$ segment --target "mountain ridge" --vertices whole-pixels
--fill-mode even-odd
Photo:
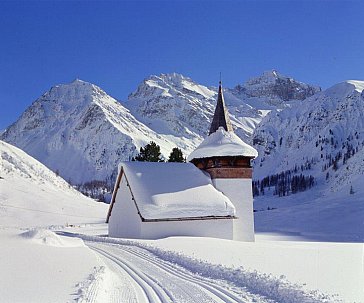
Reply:
[[[166,159],[173,147],[177,146],[187,155],[198,145],[207,134],[216,102],[217,88],[204,86],[183,75],[175,73],[147,77],[125,101],[119,102],[96,85],[77,79],[68,84],[62,84],[54,86],[39,98],[1,135],[1,139],[18,146],[62,176],[72,183],[77,184],[94,180],[105,180],[111,184],[115,176],[118,162],[128,160],[138,152],[139,148],[153,140],[160,146],[162,153]],[[271,108],[283,108],[298,100],[281,101],[280,106],[266,105],[262,111],[258,106],[265,103],[267,89],[263,89],[258,97],[248,99],[232,89],[226,88],[224,92],[232,123],[238,136],[249,143],[254,129]],[[244,101],[255,102],[259,105],[255,107]],[[270,76],[268,71],[263,78]],[[282,79],[276,75],[272,78]],[[269,92],[270,96],[275,93]]]
[[[364,147],[364,123],[362,117],[364,117],[364,81],[353,81],[349,80],[335,85],[305,100],[301,104],[279,111],[271,111],[254,131],[253,140],[260,156],[255,160],[255,178],[260,179],[266,176],[304,166],[305,174],[312,174],[320,185],[328,191],[338,190],[341,186],[354,182],[364,168],[363,162],[359,158]]]

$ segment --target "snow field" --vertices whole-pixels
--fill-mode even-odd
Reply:
[[[28,239],[33,242],[36,243],[43,244],[56,247],[86,247],[81,239],[73,238],[69,238],[61,237],[53,232],[49,230],[43,229],[31,229],[21,234],[22,237]]]
[[[75,242],[82,243],[81,239],[72,239],[58,236],[50,231],[36,231],[26,232],[15,229],[0,228],[0,238],[1,242],[0,257],[0,302],[22,303],[25,302],[31,303],[68,302],[79,297],[77,283],[86,279],[93,270],[94,266],[99,267],[104,265],[88,248],[82,245],[75,245]]]
[[[25,228],[54,225],[60,225],[65,226],[70,224],[91,223],[103,222],[107,211],[108,205],[101,203],[97,203],[93,200],[84,196],[74,189],[66,182],[51,171],[45,166],[19,149],[0,140],[0,226],[13,227],[23,227]]]
[[[257,272],[256,278],[258,285],[262,285],[262,289],[270,289],[270,285],[276,285],[273,292],[287,292],[287,287],[279,287],[284,285],[285,281],[289,281],[289,285],[295,285],[292,290],[312,295],[317,299],[323,300],[323,302],[333,302],[341,300],[345,302],[364,302],[364,265],[363,261],[364,245],[360,243],[342,243],[296,242],[283,237],[278,242],[275,235],[268,236],[256,234],[257,243],[247,243],[208,238],[204,239],[198,238],[167,238],[152,242],[142,242],[165,251],[171,251],[172,255],[178,254],[207,263],[205,267],[208,271],[212,264],[236,270],[241,269],[250,273]],[[281,297],[280,302],[285,302]],[[260,275],[265,276],[262,280]],[[253,282],[247,278],[249,283]],[[321,291],[327,295],[320,294]]]
[[[0,255],[0,302],[9,302],[13,303],[34,302],[68,302],[81,296],[82,292],[78,294],[76,284],[86,279],[93,270],[105,265],[102,261],[86,247],[81,239],[61,237],[50,230],[59,229],[65,226],[76,226],[80,227],[91,223],[96,224],[92,229],[97,230],[99,223],[104,221],[107,210],[107,204],[99,203],[84,196],[75,190],[66,182],[46,167],[19,149],[4,142],[0,141],[0,240],[1,244]]]
[[[259,233],[277,233],[287,236],[294,236],[296,240],[301,241],[345,242],[352,242],[363,243],[364,239],[364,211],[362,181],[358,178],[356,181],[351,183],[355,189],[355,193],[350,195],[350,183],[337,192],[330,193],[324,196],[318,188],[314,188],[309,191],[297,194],[279,198],[270,195],[274,189],[271,189],[271,193],[266,192],[265,196],[259,197],[254,199],[255,219],[255,231]]]
[[[314,280],[315,272],[300,278],[297,284],[288,281],[284,273],[290,274],[298,267],[290,269],[289,256],[293,253],[300,253],[300,257],[305,257],[303,262],[309,262],[306,243],[300,248],[288,249],[288,253],[284,254],[284,258],[272,259],[280,269],[280,273],[270,271],[269,266],[261,266],[260,270],[256,271],[256,264],[265,263],[259,255],[266,254],[272,249],[275,253],[284,251],[284,244],[279,251],[275,245],[252,243],[241,243],[208,238],[170,238],[154,241],[135,241],[80,235],[76,235],[83,239],[89,246],[95,245],[108,253],[112,250],[113,256],[117,258],[121,256],[120,251],[131,250],[133,255],[146,258],[151,262],[151,257],[156,262],[161,262],[173,267],[175,272],[179,274],[185,271],[194,277],[212,283],[211,285],[220,286],[224,289],[235,289],[231,293],[241,298],[245,296],[252,299],[252,296],[259,296],[258,302],[340,302],[342,297],[335,295],[337,291],[330,294],[324,294],[312,288],[312,283],[307,286],[303,279],[309,279]],[[327,263],[325,269],[334,264],[332,259]],[[353,293],[352,297],[360,295],[359,293]],[[249,258],[244,262],[244,258],[250,254]],[[341,282],[349,277],[341,277]],[[291,261],[297,261],[294,257]],[[236,263],[231,263],[232,259]],[[347,293],[345,297],[350,297]],[[288,262],[289,266],[285,266]],[[320,274],[323,269],[318,272]]]

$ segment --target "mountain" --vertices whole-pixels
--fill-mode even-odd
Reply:
[[[186,138],[192,147],[182,146],[183,150],[189,153],[206,136],[213,116],[217,95],[217,89],[214,87],[208,87],[198,84],[191,79],[175,73],[173,74],[163,74],[159,76],[152,76],[144,80],[138,87],[136,91],[129,95],[128,100],[123,104],[128,107],[134,116],[156,132],[170,136],[177,136]],[[233,125],[243,137],[248,138],[256,125],[261,120],[262,114],[256,109],[244,103],[244,101],[229,95],[226,100],[235,102],[234,111],[231,116]]]
[[[118,163],[123,160],[128,160],[138,152],[140,148],[151,141],[155,141],[161,148],[162,155],[167,158],[173,147],[177,146],[187,155],[196,147],[207,134],[216,102],[217,88],[203,86],[184,76],[174,73],[150,77],[144,80],[125,102],[119,102],[95,85],[77,79],[71,83],[54,86],[34,102],[13,125],[9,126],[0,138],[22,149],[62,176],[73,184],[78,184],[95,180],[105,181],[111,185],[115,176]],[[230,112],[232,124],[238,136],[249,143],[254,129],[271,109],[281,109],[287,107],[303,98],[303,94],[309,96],[318,90],[318,89],[280,75],[274,71],[265,73],[261,76],[233,89],[224,89],[225,100]],[[287,90],[305,92],[300,94],[291,93],[283,94]],[[298,99],[288,99],[293,97]]]
[[[76,80],[69,84],[59,85],[52,88],[33,103],[21,116],[17,122],[10,126],[2,136],[3,140],[14,144],[25,151],[68,180],[73,183],[80,183],[94,179],[104,180],[110,177],[116,170],[119,160],[127,160],[142,146],[151,140],[161,144],[165,153],[168,146],[172,149],[172,144],[135,119],[126,108],[95,85],[80,80]]]
[[[128,100],[123,103],[139,121],[143,122],[158,133],[167,133],[173,135],[182,136],[191,140],[200,140],[207,135],[216,103],[217,93],[217,87],[207,87],[199,84],[187,77],[174,73],[172,74],[163,74],[159,76],[152,76],[144,80],[139,86],[136,91],[129,95]],[[284,76],[274,71],[267,71],[257,78],[253,78],[244,84],[238,85],[233,89],[224,88],[225,102],[231,117],[231,121],[236,132],[243,140],[250,141],[254,129],[271,109],[281,109],[312,95],[320,90],[320,88],[305,84]]]
[[[295,80],[295,79],[287,77],[274,70],[264,72],[261,76],[253,78],[241,85],[237,85],[231,92],[236,96],[250,101],[245,102],[255,107],[258,107],[262,109],[272,109],[289,107],[298,101],[301,101],[321,91],[321,87],[306,84]]]
[[[256,231],[274,233],[317,241],[347,241],[362,242],[364,238],[364,210],[363,197],[364,191],[362,178],[364,173],[364,81],[348,81],[338,84],[305,100],[298,104],[280,111],[272,110],[254,131],[253,140],[260,156],[255,160],[254,171],[254,191],[256,196],[254,202]]]
[[[253,140],[255,146],[259,152],[259,156],[255,161],[255,179],[261,179],[269,175],[291,170],[292,174],[302,173],[314,176],[316,185],[323,185],[328,191],[337,191],[353,182],[363,174],[364,170],[363,152],[364,142],[364,81],[347,81],[338,84],[305,100],[298,104],[280,111],[271,111],[254,131]]]
[[[61,178],[42,164],[16,147],[2,141],[0,141],[0,225],[3,227],[30,227],[52,225],[63,225],[87,222],[101,222],[105,219],[105,215],[107,211],[107,205],[103,203],[97,203],[93,200],[82,195]]]

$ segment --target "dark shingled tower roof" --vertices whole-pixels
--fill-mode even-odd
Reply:
[[[210,127],[209,135],[215,132],[219,127],[223,127],[226,131],[230,131],[233,132],[233,130],[229,116],[227,109],[225,105],[223,94],[221,81],[220,80],[219,85],[217,104],[215,110],[214,116]]]

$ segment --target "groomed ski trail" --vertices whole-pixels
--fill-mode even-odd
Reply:
[[[215,302],[219,303],[224,302],[236,303],[255,302],[270,303],[274,301],[255,294],[250,293],[243,288],[239,288],[229,284],[225,281],[208,279],[194,273],[182,267],[159,258],[147,250],[136,246],[84,241],[86,245],[96,252],[105,262],[106,265],[119,277],[123,277],[126,295],[123,291],[124,287],[119,286],[115,283],[108,285],[109,293],[113,293],[113,298],[109,298],[108,302],[149,302],[156,303],[179,302],[196,302],[200,303]],[[85,300],[84,302],[92,303],[97,302],[97,296],[92,296],[90,301]],[[118,287],[118,290],[114,291],[113,287]],[[119,300],[118,297],[124,298]]]

